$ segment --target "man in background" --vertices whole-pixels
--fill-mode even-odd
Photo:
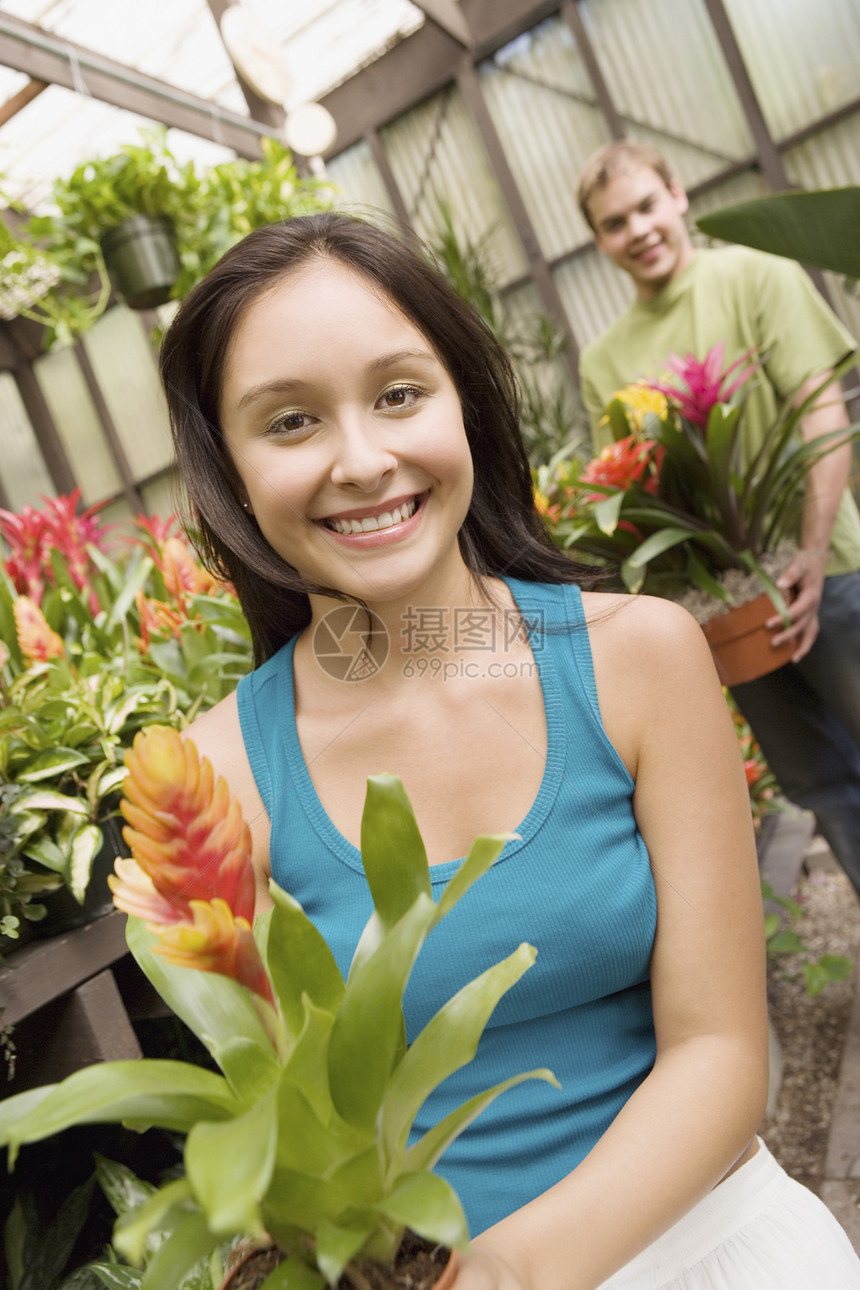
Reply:
[[[787,398],[799,406],[813,391],[825,386],[800,423],[806,441],[849,425],[839,383],[826,378],[857,347],[800,267],[790,261],[737,246],[703,250],[694,248],[684,220],[689,200],[661,155],[646,145],[622,141],[604,146],[587,161],[580,180],[579,201],[599,250],[631,277],[636,293],[633,303],[581,356],[582,394],[591,422],[595,452],[612,440],[610,428],[600,424],[606,404],[622,387],[642,377],[664,378],[668,354],[692,352],[698,360],[722,340],[727,363],[754,348],[762,365],[744,411],[742,447],[749,460]],[[733,693],[786,797],[815,813],[818,827],[860,894],[860,518],[848,486],[852,449],[846,443],[822,458],[809,471],[795,557],[777,584],[792,596],[791,627],[784,629],[778,616],[771,620],[775,645],[792,638],[796,646],[792,662],[760,679],[733,688]]]

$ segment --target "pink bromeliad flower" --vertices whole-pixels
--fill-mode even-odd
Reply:
[[[26,504],[18,514],[0,509],[0,533],[10,548],[10,555],[4,562],[4,567],[18,592],[29,596],[37,605],[41,603],[45,585],[53,585],[55,581],[50,555],[54,549],[59,552],[76,587],[87,596],[91,612],[96,616],[101,607],[89,581],[95,568],[87,550],[90,545],[105,550],[105,539],[110,527],[99,520],[96,515],[104,503],[97,504],[77,513],[81,489],[75,489],[71,494],[42,499],[46,504],[41,511]]]
[[[173,963],[231,977],[274,1007],[273,990],[251,929],[254,912],[254,878],[250,860],[250,836],[238,804],[206,758],[199,758],[195,746],[172,729],[156,726],[138,734],[126,756],[127,773],[121,808],[127,822],[123,837],[132,849],[132,859],[118,858],[109,881],[117,908],[142,919],[160,940],[157,952]]]
[[[758,364],[752,360],[754,349],[749,350],[724,370],[725,342],[720,341],[710,349],[702,362],[689,352],[684,358],[670,352],[666,366],[680,378],[680,385],[675,385],[668,382],[648,381],[651,388],[660,391],[675,406],[682,416],[704,431],[714,404],[727,402],[735,391],[756,371]],[[743,370],[731,382],[728,377],[745,364]]]

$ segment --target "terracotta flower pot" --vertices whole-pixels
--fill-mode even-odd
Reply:
[[[725,685],[731,686],[745,683],[767,674],[789,662],[797,646],[794,639],[775,649],[771,643],[774,633],[765,627],[765,622],[775,614],[773,603],[765,593],[745,604],[716,615],[704,624],[702,629],[708,641],[720,680]]]

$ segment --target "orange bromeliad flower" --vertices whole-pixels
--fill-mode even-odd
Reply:
[[[624,490],[637,481],[648,492],[656,491],[663,448],[653,440],[644,440],[633,434],[604,447],[600,454],[588,464],[581,476],[582,483],[594,483]],[[600,501],[603,494],[591,494],[585,501]]]
[[[65,656],[65,648],[61,637],[50,628],[41,610],[30,597],[22,595],[15,598],[13,608],[18,640],[21,651],[25,658],[31,661],[44,661]]]
[[[166,588],[179,604],[184,606],[186,595],[210,594],[220,586],[203,567],[196,561],[192,553],[182,540],[176,537],[170,537],[164,543],[162,551],[162,573]]]
[[[125,757],[127,772],[121,809],[127,823],[123,836],[132,850],[132,859],[116,859],[116,876],[109,879],[117,908],[144,920],[162,941],[159,951],[169,960],[231,977],[273,1004],[273,992],[251,932],[254,909],[254,877],[250,860],[251,840],[237,800],[231,798],[225,780],[216,777],[207,758],[200,758],[193,743],[169,728],[156,726],[138,734]]]

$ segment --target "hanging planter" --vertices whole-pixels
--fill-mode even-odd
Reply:
[[[168,217],[139,214],[128,217],[103,235],[100,244],[105,262],[119,292],[132,309],[150,309],[167,302],[180,271],[180,264],[174,225]]]
[[[773,632],[764,625],[774,614],[774,606],[768,594],[762,594],[751,601],[716,615],[703,624],[702,628],[711,650],[720,680],[725,685],[731,686],[748,682],[768,674],[790,661],[796,648],[796,639],[791,639],[776,649],[772,644]]]

